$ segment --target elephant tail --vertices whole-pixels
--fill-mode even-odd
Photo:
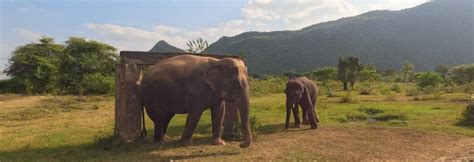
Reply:
[[[144,110],[145,108],[143,104],[141,106],[142,123],[142,130],[141,135],[144,139],[146,137],[147,133],[145,123],[145,119]]]

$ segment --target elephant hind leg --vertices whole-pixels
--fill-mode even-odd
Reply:
[[[164,125],[163,129],[164,139],[170,138],[167,136],[167,129],[171,120],[174,116],[176,114],[172,113],[167,113],[165,119],[164,117],[164,122],[163,127]]]

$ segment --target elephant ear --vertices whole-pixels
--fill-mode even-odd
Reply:
[[[221,78],[222,65],[218,64],[214,65],[213,65],[207,69],[204,73],[204,78],[206,82],[214,92],[218,91],[221,89],[221,85],[219,83],[219,78]]]

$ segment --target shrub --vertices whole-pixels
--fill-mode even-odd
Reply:
[[[350,91],[346,94],[341,96],[341,97],[340,103],[350,103],[354,102],[354,101],[350,93]]]
[[[380,93],[384,95],[388,95],[392,94],[391,90],[389,89],[383,89],[379,91],[381,92]]]
[[[97,73],[90,75],[86,75],[82,81],[82,85],[85,94],[103,94],[112,93],[112,92],[114,88],[114,79],[115,78],[111,77],[104,76],[98,73]]]
[[[374,94],[374,90],[371,88],[362,88],[359,93],[361,95],[370,95]]]
[[[400,86],[399,86],[395,84],[393,85],[392,86],[390,89],[392,91],[399,93],[401,92],[401,90]]]
[[[411,89],[407,89],[406,92],[406,96],[419,96],[420,94],[420,90],[418,88],[415,88]]]
[[[251,116],[250,119],[250,126],[252,133],[253,137],[257,137],[261,132],[260,132],[262,125],[262,124],[256,116]],[[242,129],[240,121],[235,124],[234,125],[234,132],[236,132],[237,136],[231,138],[230,140],[243,140],[243,136],[241,134]]]
[[[416,79],[418,88],[419,87],[423,90],[428,87],[436,88],[439,84],[443,82],[443,78],[442,77],[439,73],[433,72],[426,72],[422,73],[418,73]]]
[[[462,118],[460,124],[462,125],[469,126],[473,127],[474,125],[474,103],[470,103],[469,106],[468,104],[462,115]]]

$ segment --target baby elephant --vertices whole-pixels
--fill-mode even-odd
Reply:
[[[303,124],[308,124],[308,120],[311,127],[311,129],[317,129],[319,121],[318,117],[315,110],[318,88],[314,82],[305,77],[301,77],[297,78],[293,78],[288,81],[286,85],[286,91],[285,89],[286,97],[286,105],[287,109],[286,118],[285,129],[288,129],[292,109],[293,113],[295,122],[295,127],[300,127],[300,121],[298,113],[298,105],[301,106],[303,114]]]

